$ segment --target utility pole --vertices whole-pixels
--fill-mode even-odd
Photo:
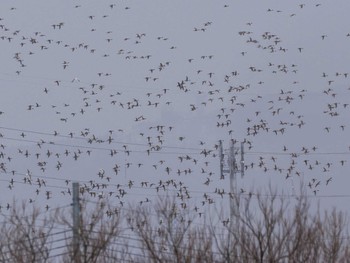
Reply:
[[[235,144],[234,140],[231,140],[229,154],[229,160],[230,180],[230,194],[232,195],[230,199],[230,222],[233,222],[234,214],[238,215],[237,214],[238,210],[237,203],[235,202],[237,190],[236,173],[237,169],[234,146]]]
[[[224,158],[223,147],[221,139],[219,142],[219,150],[220,166],[220,179],[224,179]]]
[[[219,141],[219,147],[220,169],[220,173],[221,179],[225,179],[225,175],[230,175],[230,220],[232,224],[235,213],[237,215],[239,212],[239,193],[237,189],[237,175],[238,171],[241,175],[241,179],[244,175],[244,142],[242,142],[239,148],[235,146],[235,140],[231,140],[230,143],[228,152],[225,155],[223,148],[222,141]],[[240,152],[240,160],[239,165],[237,164],[236,157]],[[227,159],[227,166],[225,169],[225,159]],[[240,168],[237,167],[240,166]]]
[[[240,162],[241,166],[241,178],[243,178],[244,174],[245,167],[244,162],[244,142],[241,142],[241,149],[240,154],[241,152],[241,158]]]
[[[230,140],[229,150],[224,153],[222,142],[220,139],[218,150],[219,148],[220,168],[220,178],[224,180],[226,175],[230,175],[230,191],[229,196],[230,214],[229,229],[230,233],[228,237],[228,241],[229,243],[227,251],[227,261],[231,263],[231,236],[239,227],[239,211],[240,193],[237,189],[237,173],[240,172],[241,174],[241,179],[244,175],[244,144],[245,143],[241,142],[240,148],[235,148],[235,140]],[[236,155],[240,152],[240,170],[238,167],[236,159]],[[234,222],[234,218],[236,218],[236,222]],[[228,165],[225,167],[225,163]]]
[[[79,192],[79,183],[77,182],[73,182],[72,186],[73,190],[73,201],[72,205],[73,209],[73,262],[78,263],[80,263],[80,240],[79,242],[80,236],[80,213]]]

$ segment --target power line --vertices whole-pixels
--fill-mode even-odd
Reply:
[[[88,141],[89,137],[78,136],[68,135],[64,135],[52,133],[49,133],[37,131],[22,129],[12,128],[8,127],[0,126],[0,129],[8,130],[13,131],[23,132],[49,136],[67,138],[72,139],[76,139]],[[112,144],[132,145],[135,146],[143,146],[148,147],[151,145],[147,144],[130,142],[116,141],[114,139],[109,143]],[[203,150],[203,148],[186,147],[172,146],[163,145],[160,147],[165,148],[174,149],[193,150]],[[108,139],[103,141],[104,142],[108,141]]]
[[[79,145],[67,144],[52,142],[46,142],[23,139],[14,138],[3,136],[0,138],[8,140],[26,142],[33,143],[41,145],[42,144],[47,144],[51,146],[62,146],[67,147],[78,148],[93,150],[112,151],[116,150],[123,153],[131,153],[135,152],[137,153],[158,154],[175,154],[179,155],[180,154],[200,155],[203,153],[195,152],[171,152],[161,151],[162,147],[159,148],[159,150],[142,150],[144,151],[138,150],[129,150],[121,149],[109,148],[99,147],[87,146]]]
[[[244,153],[247,155],[285,155],[289,156],[294,155],[298,156],[305,155],[305,156],[310,155],[350,155],[350,151],[346,152],[345,151],[339,152],[331,152],[333,151],[325,152],[315,152],[317,151],[309,152],[297,152],[275,151],[248,151]],[[79,148],[77,147],[84,148],[100,150],[115,150],[112,148],[99,147],[87,146],[83,146],[71,144],[66,144],[53,142],[37,141],[22,139],[11,138],[9,137],[3,136],[0,138],[17,141],[21,141],[35,143],[43,143],[52,145],[72,147]],[[89,138],[85,137],[65,135],[35,131],[31,130],[20,129],[1,126],[0,125],[0,129],[22,132],[58,137],[83,140],[88,142]],[[162,145],[159,147],[166,149],[195,150],[200,151],[206,150],[203,148],[186,147],[172,146]],[[130,142],[116,141],[112,140],[110,144],[117,144],[126,145],[139,146],[150,147],[149,144],[136,143]],[[195,153],[177,152],[173,154],[198,154],[198,152]],[[144,152],[146,151],[134,150],[126,150],[132,152]],[[123,152],[127,151],[124,149],[118,149],[119,151]],[[151,151],[152,154],[158,151]],[[162,152],[165,153],[174,153],[172,152]],[[213,150],[211,147],[209,150]],[[103,141],[106,142],[107,140]]]
[[[250,151],[245,153],[245,154],[250,155],[286,155],[290,156],[294,155],[298,156],[319,155],[349,155],[350,153],[350,152],[306,152],[308,153],[302,152],[273,152],[253,151]]]
[[[344,194],[322,195],[318,195],[320,194],[314,195],[297,195],[293,194],[289,195],[281,194],[282,195],[277,194],[276,197],[287,198],[292,198],[294,199],[300,197],[323,198],[349,198],[350,194]],[[257,196],[272,197],[276,195],[261,194],[257,194],[252,192],[244,192],[239,195],[244,196],[255,197]],[[73,179],[63,178],[58,178],[42,176],[31,175],[31,177],[46,179],[50,179],[60,181],[70,181]],[[205,191],[193,190],[187,188],[188,193],[210,194],[219,195],[218,193]],[[121,185],[112,183],[104,182],[102,183],[108,187],[125,187],[129,188],[129,185],[127,183]],[[157,190],[157,187],[141,187],[132,185],[132,188],[146,190]],[[66,190],[69,186],[59,186],[46,184],[45,187],[62,189]],[[14,181],[14,183],[18,183],[23,184],[29,186],[39,186],[35,180],[31,184],[20,181]],[[150,194],[135,193],[127,192],[126,195],[139,196],[149,196]],[[100,184],[94,180],[90,181],[84,181],[78,180],[81,182],[88,184]],[[119,194],[119,191],[110,191],[105,187],[107,194],[113,193],[111,194]],[[178,189],[172,189],[166,188],[166,192],[167,191],[177,192],[181,190]],[[24,176],[28,176],[27,174],[15,172],[15,174]],[[223,195],[231,198],[231,193],[223,193]],[[157,192],[158,193],[151,196],[167,196],[161,194]],[[10,180],[0,179],[0,181],[5,182],[10,182]],[[9,172],[0,172],[7,174],[14,174]],[[221,199],[223,198],[218,196],[217,199]],[[159,190],[163,189],[161,186]]]

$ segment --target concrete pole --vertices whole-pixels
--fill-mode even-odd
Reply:
[[[73,262],[78,263],[80,263],[80,240],[79,242],[80,237],[79,233],[80,229],[80,213],[79,192],[79,183],[75,181],[72,185],[73,191],[73,204],[72,202],[73,210]]]

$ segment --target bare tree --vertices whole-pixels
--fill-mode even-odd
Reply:
[[[160,200],[152,207],[150,206],[131,209],[127,216],[130,227],[137,235],[139,239],[139,247],[145,258],[141,261],[156,262],[213,262],[213,257],[211,239],[209,232],[203,227],[195,227],[193,223],[194,215],[187,209],[176,204],[175,199],[167,196]]]
[[[324,220],[318,222],[319,226],[320,240],[321,238],[322,242],[320,242],[325,262],[329,262],[331,263],[339,261],[341,253],[344,253],[343,248],[344,250],[344,241],[342,236],[344,231],[346,222],[343,213],[337,212],[333,209],[329,215],[326,211],[325,215]]]
[[[119,208],[114,208],[109,200],[102,198],[97,202],[81,200],[81,215],[77,238],[78,252],[74,251],[72,235],[72,217],[62,209],[42,212],[34,206],[29,208],[24,202],[20,207],[14,203],[8,214],[3,213],[0,236],[0,262],[106,262],[182,262],[186,263],[209,262],[240,262],[244,263],[257,262],[291,262],[299,263],[310,262],[314,263],[323,262],[347,262],[350,254],[350,240],[343,237],[347,235],[347,221],[344,214],[335,210],[322,214],[319,209],[315,212],[310,212],[310,203],[306,194],[295,197],[280,195],[271,189],[267,194],[260,193],[234,197],[240,208],[231,215],[224,214],[224,208],[216,216],[208,210],[207,217],[198,218],[193,209],[183,203],[177,203],[175,197],[166,196],[153,203],[130,205],[125,212]]]
[[[119,252],[115,250],[115,243],[122,232],[120,211],[111,207],[105,199],[95,203],[94,207],[87,208],[90,202],[84,199],[81,203],[81,210],[82,210],[78,232],[78,254],[74,249],[73,242],[75,241],[71,238],[67,239],[67,254],[64,261],[69,261],[89,263],[94,262],[113,262],[122,251],[119,250]],[[65,214],[61,214],[60,219],[60,223],[72,229],[73,228],[71,216],[67,217]],[[126,243],[124,247],[128,247]]]
[[[347,253],[342,237],[346,229],[345,218],[343,214],[339,213],[334,210],[330,215],[326,214],[322,217],[319,212],[311,214],[309,210],[310,204],[306,195],[302,195],[297,198],[290,198],[290,196],[277,195],[277,192],[271,189],[267,194],[259,193],[255,195],[250,194],[243,197],[236,196],[236,201],[240,203],[239,212],[232,214],[229,221],[227,215],[221,214],[219,215],[223,228],[219,235],[215,224],[211,223],[212,234],[214,238],[217,249],[221,255],[223,262],[315,262],[338,262],[341,254]]]
[[[18,205],[14,202],[10,210],[10,215],[2,214],[4,220],[1,227],[0,240],[0,262],[48,262],[49,255],[51,247],[51,241],[53,237],[51,233],[54,228],[54,224],[53,215],[41,217],[41,211],[36,207],[28,208],[27,204],[23,201],[22,205]]]

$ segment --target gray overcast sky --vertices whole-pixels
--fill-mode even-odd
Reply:
[[[350,3],[345,1],[248,1],[44,1],[5,0],[0,3],[0,43],[1,47],[0,82],[0,127],[2,149],[1,172],[5,194],[0,203],[4,206],[12,197],[33,199],[41,205],[70,203],[65,180],[102,183],[109,185],[103,192],[117,194],[116,185],[120,184],[127,188],[129,193],[123,200],[141,200],[157,194],[152,184],[158,185],[158,180],[182,182],[191,189],[193,200],[200,203],[203,193],[208,193],[218,202],[222,198],[213,193],[217,188],[228,190],[228,178],[220,180],[218,155],[215,147],[221,139],[227,149],[230,140],[245,141],[245,178],[238,180],[238,187],[248,192],[252,187],[264,188],[271,182],[286,193],[297,196],[300,182],[307,186],[307,192],[325,207],[336,205],[343,210],[350,195],[347,187],[349,164],[349,89],[350,29],[346,28]],[[37,179],[46,180],[48,187],[39,187]],[[349,197],[328,197],[332,195],[349,195]],[[50,191],[50,200],[45,198]]]

